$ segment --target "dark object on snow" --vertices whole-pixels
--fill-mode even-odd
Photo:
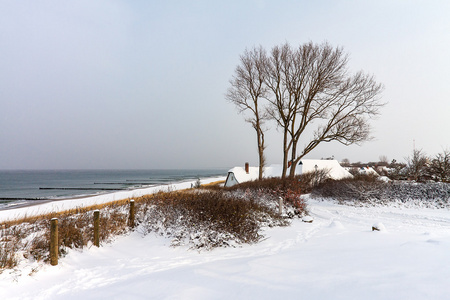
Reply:
[[[306,216],[302,218],[302,221],[307,223],[311,223],[313,222],[313,218],[310,216]]]

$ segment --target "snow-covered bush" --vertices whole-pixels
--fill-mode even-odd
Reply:
[[[287,178],[283,179],[274,177],[255,181],[246,182],[226,189],[239,196],[246,197],[254,197],[258,202],[274,209],[278,209],[279,199],[282,198],[284,205],[283,209],[288,217],[292,217],[296,215],[300,217],[306,214],[307,207],[302,195],[305,193],[310,192],[317,180],[317,177],[312,173],[307,173],[300,176],[296,176],[292,178]],[[324,177],[320,176],[320,182],[325,181]]]
[[[220,191],[203,191],[201,192],[183,192],[163,193],[149,197],[142,201],[138,202],[137,215],[138,230],[144,234],[152,232],[172,238],[172,246],[187,245],[196,249],[210,249],[222,246],[227,246],[244,243],[254,243],[259,241],[262,236],[260,232],[261,227],[269,223],[276,225],[287,225],[287,222],[270,207],[258,202],[254,197],[238,197],[234,194]]]
[[[311,193],[312,197],[331,198],[343,202],[351,202],[361,204],[385,204],[394,202],[412,205],[430,207],[435,207],[439,208],[450,207],[450,183],[437,183],[433,182],[421,183],[406,181],[393,181],[388,183],[380,181],[367,181],[346,179],[348,180],[331,181],[316,188]]]

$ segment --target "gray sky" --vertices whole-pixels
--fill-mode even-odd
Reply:
[[[450,147],[450,1],[379,0],[375,1],[115,1],[28,1],[0,0],[0,169],[111,168],[195,168],[230,167],[248,162],[257,165],[256,138],[252,128],[224,97],[240,55],[246,48],[261,45],[267,49],[287,41],[294,46],[310,41],[318,43],[327,41],[334,46],[342,46],[350,55],[349,70],[370,72],[386,87],[381,99],[388,103],[380,117],[372,122],[375,140],[362,145],[347,147],[334,143],[319,146],[307,158],[333,157],[353,161],[375,161],[382,155],[401,161],[412,152],[414,139],[416,147],[432,155]],[[273,123],[267,135],[267,159],[269,163],[281,163],[281,134]]]

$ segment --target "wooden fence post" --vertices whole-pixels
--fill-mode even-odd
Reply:
[[[279,214],[282,215],[283,211],[283,198],[281,197],[279,197]]]
[[[7,234],[6,231],[6,226],[4,223],[2,226],[2,233],[0,235],[0,241],[3,240],[4,237],[6,239]]]
[[[98,247],[99,247],[99,210],[95,210],[94,213],[94,245]]]
[[[51,218],[50,235],[50,264],[54,266],[58,264],[58,220],[57,218],[53,218],[52,220]]]
[[[134,219],[135,221],[135,204],[134,200],[130,200],[130,204],[129,221],[129,227],[134,228],[135,224]]]

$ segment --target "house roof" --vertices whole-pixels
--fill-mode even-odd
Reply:
[[[239,184],[240,183],[241,183],[254,180],[257,180],[259,176],[259,167],[249,167],[249,173],[246,173],[244,168],[242,167],[234,167],[227,172],[229,173],[233,173],[235,178]]]
[[[297,175],[308,172],[314,172],[317,164],[318,170],[325,169],[329,170],[329,177],[333,179],[339,179],[347,177],[353,177],[350,173],[341,166],[337,160],[319,160],[303,159],[296,168],[296,173]],[[257,180],[259,176],[259,167],[249,167],[249,173],[246,173],[244,167],[234,167],[227,172],[229,173],[233,173],[234,177],[238,183],[242,183],[248,181]],[[281,177],[282,171],[282,164],[274,164],[264,168],[263,173],[263,178],[277,177]],[[224,184],[227,186],[227,183]]]
[[[358,170],[360,174],[370,175],[379,176],[379,175],[372,167],[366,166],[367,167],[362,167]]]
[[[330,170],[328,174],[330,178],[336,180],[349,177],[353,177],[346,169],[341,166],[337,160],[320,160],[306,159],[301,160],[302,166],[301,165],[302,170],[300,174],[308,172],[315,172],[315,166],[317,165],[319,171],[323,169]],[[296,168],[297,169],[301,168],[299,164]]]

